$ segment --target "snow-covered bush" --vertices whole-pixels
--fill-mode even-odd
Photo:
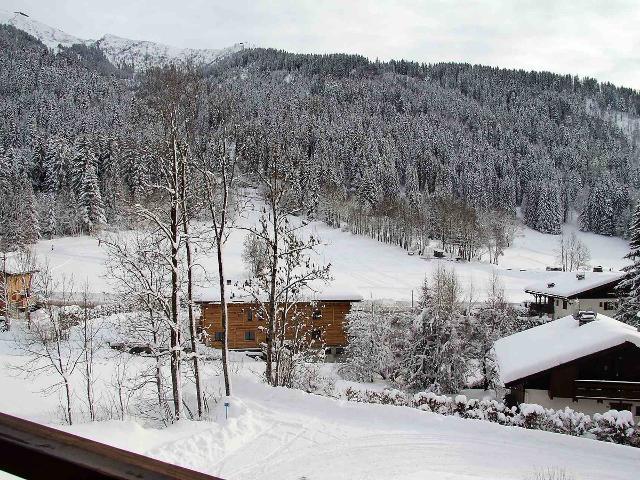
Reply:
[[[444,395],[439,395],[434,392],[420,392],[415,394],[413,398],[415,407],[423,410],[446,415],[450,414],[450,408],[451,398]]]
[[[313,393],[326,396],[333,396],[335,391],[335,382],[333,378],[328,376],[323,375],[317,365],[301,363],[302,364],[297,365],[291,378],[292,384],[292,388],[300,389],[308,393]]]
[[[640,438],[640,432],[634,424],[632,413],[628,411],[610,410],[602,414],[596,413],[593,417],[593,427],[589,430],[598,439],[614,443],[629,445],[638,445]]]
[[[539,429],[544,430],[548,423],[547,420],[548,419],[547,410],[542,406],[535,404],[524,404],[520,404],[520,411],[519,415],[515,416],[513,422],[516,425],[529,429]]]
[[[550,422],[549,426],[551,430],[559,433],[563,433],[575,436],[582,436],[586,434],[591,424],[591,417],[581,412],[577,412],[565,406],[565,409],[555,411],[551,410],[547,413]]]
[[[631,412],[612,410],[603,414],[595,414],[593,418],[581,412],[577,412],[568,407],[560,410],[547,409],[537,404],[522,404],[518,407],[507,407],[504,403],[488,399],[469,399],[464,395],[458,395],[454,398],[431,391],[419,392],[411,396],[401,391],[389,389],[381,391],[361,390],[349,388],[343,392],[344,398],[349,401],[411,407],[425,411],[445,415],[452,415],[464,418],[483,420],[504,425],[547,431],[575,436],[584,436],[589,435],[603,441],[640,447],[640,424],[635,426]]]

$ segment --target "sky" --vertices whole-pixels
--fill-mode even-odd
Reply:
[[[545,70],[593,77],[640,90],[640,0],[497,0],[493,1],[401,0],[326,0],[254,0],[100,0],[0,0],[0,9],[23,11],[35,19],[81,38],[98,38],[107,33],[127,38],[154,41],[181,47],[221,48],[240,42],[247,42],[256,46],[280,48],[288,51],[310,53],[343,52],[362,54],[372,59],[406,59],[424,62],[457,61],[531,70]]]

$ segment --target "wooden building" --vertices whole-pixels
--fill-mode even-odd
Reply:
[[[596,271],[592,272],[559,272],[549,275],[545,280],[529,286],[524,291],[534,296],[534,301],[529,304],[530,313],[540,315],[550,315],[554,320],[581,311],[591,311],[613,317],[617,313],[619,306],[619,300],[616,288],[624,276],[624,272],[607,272]]]
[[[604,315],[593,312],[580,312],[575,315],[565,317],[498,340],[494,345],[494,349],[501,379],[505,387],[509,388],[515,402],[539,404],[548,408],[560,409],[568,406],[575,410],[590,414],[607,411],[611,409],[631,411],[635,416],[640,416],[640,332],[635,328]]]
[[[289,320],[290,329],[285,333],[285,339],[294,336],[293,330],[296,325],[312,339],[324,344],[327,354],[340,355],[347,342],[344,326],[345,317],[350,310],[352,303],[362,300],[358,294],[348,295],[326,295],[317,300],[298,301],[290,311]],[[230,349],[247,350],[259,350],[266,339],[263,327],[266,323],[259,304],[246,297],[234,296],[228,300],[228,345]],[[223,337],[221,306],[218,295],[200,295],[196,299],[201,308],[200,327],[206,334],[207,344],[213,347],[220,347]]]
[[[7,309],[7,303],[9,309],[26,310],[29,306],[32,297],[31,292],[33,276],[35,271],[31,270],[27,271],[23,271],[12,267],[3,261],[2,269],[0,269],[0,315],[4,315]]]

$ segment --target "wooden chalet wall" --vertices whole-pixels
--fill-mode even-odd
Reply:
[[[320,318],[313,318],[314,306],[308,302],[297,303],[297,310],[301,315],[306,325],[302,328],[306,331],[317,329],[322,332],[322,337],[326,346],[342,347],[348,343],[344,328],[344,320],[351,307],[351,301],[317,301],[314,308],[319,310]],[[249,303],[239,303],[233,302],[228,304],[229,323],[228,344],[230,349],[259,349],[261,343],[265,341],[265,333],[258,327],[265,326],[266,322],[258,317],[257,305]],[[218,334],[222,333],[221,307],[219,303],[202,303],[201,308],[201,327],[207,334],[207,344],[213,347],[219,347],[221,343],[216,340]],[[253,339],[247,340],[247,332],[251,332]]]
[[[22,309],[27,308],[30,294],[32,278],[32,273],[10,274],[4,274],[0,273],[0,289],[3,295],[5,294],[5,280],[6,282],[6,297],[8,300],[11,307]],[[5,298],[0,298],[0,312],[4,312],[5,308],[4,302]]]

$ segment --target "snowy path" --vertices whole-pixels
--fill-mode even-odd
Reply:
[[[637,469],[640,464],[640,450],[557,434],[496,425],[487,422],[446,417],[407,408],[349,403],[283,389],[273,389],[244,380],[236,383],[236,391],[246,410],[220,426],[214,423],[211,428],[199,428],[195,434],[159,444],[145,453],[151,456],[230,479],[310,479],[331,477],[337,479],[497,479],[526,479],[539,470],[550,468],[564,469],[578,480],[594,479],[629,480],[637,478]],[[171,435],[171,428],[157,433]]]

